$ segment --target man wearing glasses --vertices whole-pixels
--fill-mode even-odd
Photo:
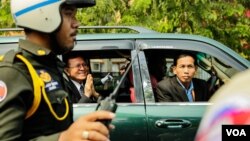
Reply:
[[[96,92],[93,83],[93,78],[91,74],[89,72],[89,67],[87,63],[83,57],[77,54],[71,54],[66,57],[66,66],[65,71],[68,75],[70,79],[69,82],[70,87],[68,88],[73,92],[72,97],[73,102],[76,103],[89,103],[96,102],[99,96],[99,93]]]
[[[113,79],[113,77],[109,74],[105,76],[105,77],[94,82],[93,79],[92,75],[90,73],[89,65],[85,59],[79,54],[71,52],[72,53],[68,53],[65,57],[65,61],[66,65],[65,71],[69,77],[69,88],[72,92],[73,93],[72,98],[74,103],[90,103],[97,102],[97,101],[99,97],[100,96],[98,92],[96,92],[94,84],[95,85],[103,85],[108,81]]]

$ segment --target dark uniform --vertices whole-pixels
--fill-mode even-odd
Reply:
[[[6,141],[12,140],[16,141],[29,140],[37,137],[44,136],[42,140],[57,140],[59,136],[59,132],[68,128],[73,121],[72,104],[69,100],[68,94],[65,85],[65,81],[63,77],[63,73],[64,63],[59,60],[56,55],[42,47],[30,42],[26,40],[20,40],[19,45],[19,49],[22,55],[32,64],[40,78],[44,81],[46,94],[51,104],[56,115],[59,117],[65,116],[65,118],[61,120],[56,119],[54,115],[51,112],[48,105],[45,101],[43,95],[40,104],[35,113],[30,118],[24,119],[33,102],[34,95],[32,79],[26,66],[22,61],[15,59],[14,63],[0,63],[0,89],[1,87],[0,96],[0,138]],[[67,98],[69,108],[69,112],[65,115],[66,110],[65,98]]]

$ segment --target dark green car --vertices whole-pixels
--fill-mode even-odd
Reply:
[[[217,91],[222,85],[231,79],[231,77],[240,72],[250,68],[250,62],[242,57],[231,49],[220,43],[211,39],[200,36],[183,34],[171,34],[159,33],[139,27],[85,27],[81,27],[81,32],[85,29],[97,29],[97,31],[102,31],[108,28],[112,28],[111,31],[116,30],[126,30],[130,29],[135,31],[126,33],[105,33],[79,34],[77,37],[77,42],[73,51],[81,54],[89,60],[91,72],[95,78],[101,78],[109,73],[114,78],[103,86],[96,86],[96,90],[105,97],[109,96],[119,84],[120,79],[119,70],[122,66],[131,64],[131,68],[128,68],[127,78],[129,82],[129,93],[122,93],[118,90],[116,99],[118,106],[116,113],[116,118],[111,122],[116,126],[115,130],[111,131],[111,140],[118,141],[193,141],[198,127],[206,108],[213,104],[208,102],[157,102],[155,98],[154,85],[151,79],[151,71],[162,73],[155,65],[161,65],[164,69],[164,77],[168,77],[173,75],[171,71],[171,66],[173,62],[173,57],[179,52],[185,50],[196,54],[199,69],[195,77],[206,80],[209,85],[209,90],[213,93]],[[74,104],[74,118],[76,119],[82,115],[94,111],[98,105],[94,103]],[[17,48],[18,37],[0,37],[0,54],[2,54],[11,48]],[[153,58],[155,63],[148,63]],[[165,64],[160,64],[161,60],[164,60]],[[63,59],[65,56],[59,56]]]

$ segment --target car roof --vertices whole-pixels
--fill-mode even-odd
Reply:
[[[134,26],[81,26],[78,30],[87,29],[127,29],[135,31],[134,33],[128,32],[130,33],[86,33],[78,34],[76,38],[77,42],[86,41],[102,41],[106,42],[109,46],[113,44],[113,47],[119,47],[119,49],[132,49],[131,47],[133,43],[130,41],[137,40],[183,40],[192,41],[204,43],[212,45],[221,50],[230,54],[248,66],[250,66],[250,62],[247,60],[238,56],[241,56],[238,54],[230,48],[221,43],[217,41],[203,36],[197,35],[188,34],[172,33],[160,33],[153,30],[147,29],[142,27]],[[9,45],[8,49],[10,48],[14,48],[14,45],[18,42],[20,38],[25,38],[22,36],[9,36],[1,37],[0,35],[0,44],[4,44]],[[14,29],[6,29],[7,31],[16,30]],[[122,42],[124,43],[119,42],[122,40],[124,41],[127,40],[127,42]],[[21,30],[23,29],[17,28],[16,28],[17,31]],[[93,46],[97,42],[92,42]],[[1,29],[1,31],[4,31],[5,29]],[[76,44],[76,48],[77,50],[77,46]],[[114,41],[117,40],[117,42]],[[88,50],[88,48],[85,49]]]
[[[238,56],[241,56],[230,48],[223,44],[217,41],[203,36],[197,35],[186,34],[174,33],[142,33],[138,34],[128,33],[110,34],[102,33],[100,34],[80,34],[77,36],[77,40],[79,41],[84,40],[94,40],[92,41],[99,40],[143,40],[181,40],[194,41],[209,44],[223,51],[228,53],[233,56],[237,58],[242,62],[243,62],[249,66],[250,66],[250,62],[247,60],[241,57]]]

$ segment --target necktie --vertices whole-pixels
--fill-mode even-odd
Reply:
[[[83,90],[84,88],[82,84],[79,89],[79,92],[81,96],[82,97],[84,93]]]
[[[192,90],[191,90],[187,92],[187,96],[190,102],[193,102]]]
[[[194,91],[193,88],[194,90],[193,83],[192,81],[189,88],[190,89],[186,89],[186,93],[188,98],[190,102],[193,102],[194,101],[194,97],[193,96]]]

